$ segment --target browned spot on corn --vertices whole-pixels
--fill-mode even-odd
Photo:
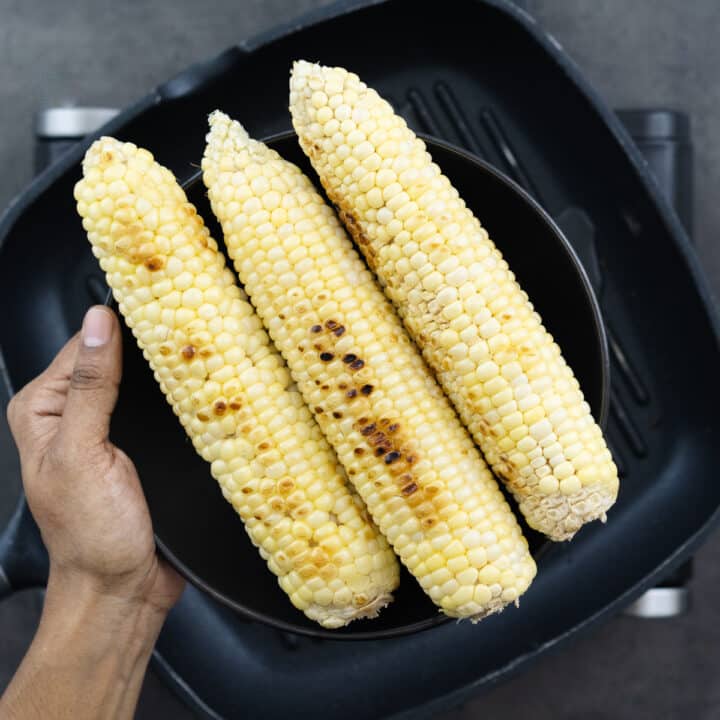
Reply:
[[[227,404],[221,400],[217,400],[214,405],[214,413],[219,416],[224,415],[227,409]]]
[[[349,399],[353,399],[357,397],[358,393],[356,389],[350,389],[346,394],[346,395]]]
[[[295,487],[295,483],[292,478],[286,477],[277,482],[278,490],[281,494],[287,494],[291,492]]]
[[[369,384],[365,384],[367,385],[362,386],[361,391],[362,394],[367,396],[371,394],[373,390],[373,385]]]
[[[196,352],[196,348],[192,345],[188,345],[183,347],[181,351],[183,358],[187,360],[191,360],[194,356]]]
[[[196,415],[197,419],[201,420],[201,421],[205,422],[209,420],[209,416],[203,412],[198,412]]]
[[[334,411],[332,414],[335,419],[341,419],[343,416],[342,412],[338,411]]]
[[[165,259],[160,256],[154,256],[145,261],[144,265],[148,270],[153,271],[158,271],[164,267],[165,263]]]
[[[418,485],[414,482],[412,482],[402,488],[401,491],[402,494],[407,497],[413,494],[418,490]]]

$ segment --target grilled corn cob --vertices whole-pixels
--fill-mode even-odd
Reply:
[[[408,328],[495,472],[508,484],[530,526],[557,540],[570,539],[584,523],[601,517],[617,498],[618,482],[616,467],[570,368],[494,244],[426,151],[425,145],[378,94],[345,69],[324,67],[302,61],[295,64],[291,80],[290,106],[294,127],[329,196],[403,318]]]
[[[243,519],[247,532],[294,605],[326,628],[338,628],[358,617],[373,617],[389,600],[399,578],[397,562],[383,537],[373,526],[297,390],[287,388],[292,383],[282,359],[275,350],[202,221],[169,170],[159,165],[148,151],[105,137],[92,144],[83,162],[84,177],[75,187],[77,207],[95,254],[125,318],[167,398],[199,454],[209,463],[224,495]]]
[[[210,116],[211,128],[202,167],[213,210],[223,226],[226,246],[249,296],[285,359],[302,394],[384,535],[432,599],[448,616],[480,618],[517,599],[529,585],[537,570],[516,520],[490,472],[397,317],[332,211],[301,171],[261,143],[251,140],[241,126],[217,111]]]

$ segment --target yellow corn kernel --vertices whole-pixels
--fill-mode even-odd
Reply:
[[[384,539],[366,518],[358,498],[347,489],[345,474],[296,390],[287,389],[291,382],[287,369],[224,261],[206,227],[169,170],[156,163],[149,152],[105,136],[89,148],[83,164],[84,178],[74,187],[77,206],[93,248],[121,310],[157,377],[162,379],[162,389],[201,456],[211,464],[211,472],[242,519],[249,534],[295,606],[326,628],[338,628],[358,617],[374,616],[390,599],[399,577],[397,562]],[[340,578],[346,574],[353,582],[361,575],[366,581],[360,594]],[[168,487],[168,502],[172,502],[172,489]]]
[[[366,268],[330,207],[326,205],[306,176],[261,143],[251,140],[241,126],[217,111],[210,116],[211,129],[202,166],[211,204],[224,229],[226,246],[246,290],[275,343],[288,362],[293,378],[379,527],[431,598],[450,616],[477,618],[502,609],[508,603],[502,596],[516,598],[526,590],[537,570],[517,522],[486,466],[380,288]],[[266,178],[264,186],[283,188],[281,204],[290,208],[287,220],[266,228],[254,224],[242,203],[264,204],[267,192],[256,192],[253,178]],[[477,570],[493,567],[501,591],[476,603]],[[465,537],[483,546],[482,556],[465,542]]]
[[[294,64],[290,86],[290,109],[301,146],[312,162],[330,198],[415,339],[496,474],[502,478],[515,497],[530,526],[557,540],[569,539],[585,523],[604,516],[619,492],[617,470],[572,373],[494,244],[426,151],[426,146],[382,98],[350,72],[300,61]],[[337,159],[349,147],[350,133],[378,162],[352,175]],[[532,473],[522,475],[523,464],[512,460],[525,453],[525,439],[531,439],[541,447]],[[585,451],[586,465],[567,451],[561,435],[572,428]],[[327,106],[346,119],[331,135],[316,118]],[[547,447],[561,444],[562,477],[554,476]],[[312,91],[326,94],[328,103],[319,107],[308,101]],[[448,327],[475,328],[461,339],[448,332]],[[488,398],[513,398],[499,407],[487,406]],[[388,186],[394,189],[390,202],[384,194]],[[522,402],[527,387],[535,397]]]

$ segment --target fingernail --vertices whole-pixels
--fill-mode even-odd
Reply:
[[[109,340],[112,333],[112,319],[108,311],[101,307],[92,307],[86,314],[83,322],[81,334],[82,342],[86,347],[95,348],[105,345]]]

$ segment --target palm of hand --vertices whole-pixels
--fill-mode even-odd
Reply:
[[[143,601],[167,610],[177,599],[184,584],[178,575],[157,556],[149,513],[136,470],[131,460],[107,438],[110,414],[115,402],[120,374],[120,334],[114,319],[114,331],[108,344],[100,348],[85,348],[77,335],[64,347],[47,370],[15,396],[8,411],[11,428],[20,451],[26,497],[49,551],[52,572],[88,579],[94,588],[105,594]]]

